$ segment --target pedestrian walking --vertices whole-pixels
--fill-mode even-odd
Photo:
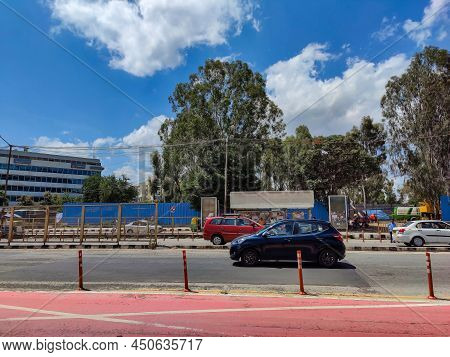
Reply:
[[[393,243],[393,230],[396,226],[396,224],[394,220],[393,219],[389,225],[388,224],[388,229],[390,236],[390,242]]]

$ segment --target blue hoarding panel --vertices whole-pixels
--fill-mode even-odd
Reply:
[[[80,221],[82,206],[85,205],[85,224],[99,224],[101,220],[104,223],[112,223],[118,218],[118,204],[110,203],[68,203],[63,205],[63,222],[70,225],[77,225]],[[199,211],[193,209],[189,203],[158,203],[158,224],[164,225],[186,226],[190,224],[193,217],[200,217]],[[155,204],[139,203],[135,204],[122,204],[122,222],[129,223],[136,220],[145,219],[153,220],[155,217]]]
[[[450,221],[450,196],[444,195],[443,194],[440,198],[440,203],[442,214],[442,220],[445,221]]]
[[[311,213],[312,217],[308,217],[308,210],[306,209],[288,209],[287,212],[287,218],[289,219],[298,217],[300,212],[300,216],[303,216],[304,219],[309,219],[313,218],[321,220],[326,220],[327,222],[329,217],[328,212],[328,210],[325,205],[318,201],[315,201],[314,206],[311,210]]]

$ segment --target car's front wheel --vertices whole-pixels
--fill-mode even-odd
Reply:
[[[424,245],[424,241],[423,238],[419,237],[414,237],[411,242],[412,245],[416,247],[422,247]]]
[[[224,242],[223,238],[219,235],[213,235],[211,238],[211,243],[212,241],[213,245],[223,245],[224,243]]]
[[[259,256],[257,252],[251,249],[244,251],[241,255],[241,262],[246,266],[255,266],[259,261]]]
[[[338,259],[337,254],[332,251],[328,249],[325,249],[319,254],[318,261],[320,265],[327,268],[331,268],[332,267],[337,263]]]

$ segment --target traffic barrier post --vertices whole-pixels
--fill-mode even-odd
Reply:
[[[84,241],[85,231],[85,216],[86,206],[83,205],[81,208],[81,216],[80,227],[80,231],[79,240],[80,246],[82,245]]]
[[[182,252],[183,259],[184,273],[184,291],[186,292],[190,292],[191,290],[189,289],[188,282],[187,262],[186,254],[186,250],[183,249]]]
[[[50,214],[49,206],[46,206],[45,211],[44,229],[43,242],[44,246],[45,245],[48,239],[48,230],[49,226]]]
[[[83,283],[83,271],[82,254],[82,250],[79,250],[78,253],[78,290],[84,290]]]
[[[298,271],[299,277],[299,281],[300,289],[299,294],[302,295],[306,295],[306,293],[304,289],[303,277],[302,266],[302,259],[301,250],[297,250]]]
[[[436,299],[435,295],[434,294],[433,280],[432,276],[431,259],[430,253],[427,250],[426,255],[426,264],[427,268],[428,286],[429,292],[428,299]]]
[[[10,216],[9,218],[8,233],[8,244],[9,246],[14,237],[14,224],[15,208],[13,207],[11,207],[9,212]]]
[[[122,206],[120,203],[118,206],[117,223],[117,243],[119,246],[121,238],[122,220]]]

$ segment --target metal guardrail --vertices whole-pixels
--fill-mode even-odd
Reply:
[[[154,249],[157,245],[158,239],[175,238],[198,238],[202,236],[195,227],[178,227],[174,226],[175,216],[171,220],[159,218],[158,203],[143,206],[134,206],[124,213],[123,204],[105,205],[71,205],[69,210],[65,210],[65,206],[17,206],[0,208],[0,243],[29,242],[41,242],[44,246],[48,243],[71,242],[76,242],[80,244],[92,242],[114,242],[118,244],[123,241],[146,241]],[[116,208],[112,211],[110,207]],[[168,221],[173,223],[167,225]]]

